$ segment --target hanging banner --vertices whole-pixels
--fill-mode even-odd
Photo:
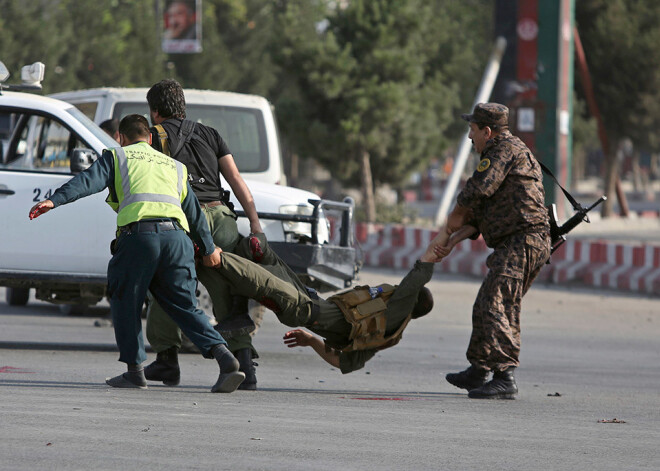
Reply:
[[[168,53],[198,53],[202,51],[202,9],[201,0],[161,0],[163,16],[162,45],[163,52]]]

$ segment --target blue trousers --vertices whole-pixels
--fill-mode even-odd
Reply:
[[[192,242],[182,229],[159,232],[151,232],[123,233],[117,238],[116,251],[108,265],[108,290],[116,340],[120,354],[119,361],[129,364],[140,364],[146,360],[141,319],[142,308],[148,289],[157,301],[185,334],[200,350],[205,357],[211,358],[211,349],[218,344],[226,344],[225,340],[212,327],[207,316],[200,310],[196,308],[196,273],[194,263],[194,250]]]

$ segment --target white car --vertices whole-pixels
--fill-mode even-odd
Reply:
[[[52,302],[76,305],[93,305],[105,296],[107,264],[110,258],[110,244],[116,229],[116,215],[105,202],[105,191],[62,207],[45,217],[30,221],[27,214],[32,205],[47,198],[76,172],[88,166],[107,148],[118,145],[79,109],[69,103],[28,93],[5,91],[0,86],[0,221],[0,286],[7,286],[7,301],[15,306],[27,303],[30,288],[36,288],[36,298]],[[308,284],[321,289],[337,289],[350,285],[357,272],[355,250],[352,246],[352,203],[323,201],[315,194],[294,188],[245,179],[254,197],[266,236],[274,249]],[[329,224],[326,216],[331,209],[341,212],[341,242],[337,245],[330,243]],[[247,221],[243,216],[239,221],[239,230],[246,235],[250,231]],[[232,198],[240,216],[242,212],[239,203]]]
[[[286,184],[276,124],[271,104],[262,96],[220,91],[185,89],[187,119],[204,124],[218,130],[228,143],[243,178],[277,184]],[[97,124],[109,119],[120,119],[129,114],[142,114],[149,120],[149,110],[146,98],[148,88],[97,88],[56,93],[50,96],[57,99],[71,103]]]

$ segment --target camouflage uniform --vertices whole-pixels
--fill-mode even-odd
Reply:
[[[458,205],[472,209],[473,218],[470,223],[478,228],[488,246],[495,249],[486,261],[489,271],[480,289],[473,307],[473,329],[466,355],[471,365],[487,370],[502,371],[510,367],[518,367],[520,347],[520,312],[522,299],[550,255],[550,242],[548,213],[545,207],[541,168],[526,145],[506,129],[508,110],[503,105],[487,104],[476,106],[474,115],[465,115],[464,119],[474,122],[478,111],[497,126],[498,119],[504,129],[494,138],[487,142],[478,167],[457,198]],[[502,109],[506,110],[502,120]]]

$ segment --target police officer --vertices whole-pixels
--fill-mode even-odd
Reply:
[[[262,234],[242,240],[235,254],[223,253],[221,263],[215,270],[230,283],[234,292],[256,300],[274,312],[283,324],[293,327],[302,326],[323,337],[322,339],[300,329],[287,332],[283,338],[289,347],[310,346],[328,363],[340,369],[342,373],[348,373],[359,369],[380,350],[396,345],[409,321],[425,315],[432,309],[433,299],[430,291],[423,286],[431,279],[434,264],[446,256],[454,245],[477,230],[468,225],[454,233],[447,247],[441,247],[432,242],[424,253],[398,286],[382,285],[373,288],[363,287],[326,299],[319,298],[315,291],[304,286],[296,275],[268,246]],[[358,308],[361,316],[354,316]]]
[[[197,200],[188,183],[186,167],[149,147],[150,132],[147,120],[142,115],[128,115],[119,124],[121,147],[104,151],[103,156],[91,166],[58,189],[49,200],[38,203],[30,210],[29,218],[33,219],[53,208],[109,188],[108,204],[117,212],[117,238],[113,245],[113,256],[108,267],[108,292],[116,339],[120,354],[119,361],[126,363],[128,367],[127,373],[105,380],[112,387],[145,389],[147,385],[142,364],[146,359],[142,335],[141,312],[148,289],[176,323],[207,358],[215,358],[220,366],[220,374],[211,392],[233,392],[245,377],[239,370],[238,362],[227,348],[224,340],[212,327],[203,312],[195,308],[196,280],[193,245],[188,232],[203,250],[203,263],[209,267],[219,264],[220,250],[215,247]]]
[[[250,221],[250,229],[253,234],[262,232],[252,195],[240,174],[226,143],[215,129],[186,119],[185,96],[181,86],[176,80],[166,79],[154,84],[147,94],[152,124],[152,146],[186,165],[192,188],[200,203],[216,246],[227,252],[233,251],[239,239],[235,212],[227,205],[228,199],[220,182],[220,173],[229,184]],[[147,326],[147,337],[158,358],[145,369],[147,379],[161,381],[169,385],[177,385],[181,379],[177,356],[181,343],[181,332],[156,303],[151,302],[148,309]],[[215,272],[204,267],[199,267],[198,272],[199,279],[208,291],[213,305],[213,310],[220,332],[234,327],[234,319],[245,319],[254,329],[254,325],[248,316],[231,318],[231,314],[237,309],[247,311],[247,300],[232,299],[224,282]],[[257,382],[253,358],[258,356],[252,345],[249,329],[243,328],[227,339],[228,346],[238,359],[246,378],[239,388],[254,390]]]
[[[447,232],[451,234],[469,222],[479,230],[488,246],[495,250],[487,260],[488,272],[473,307],[472,332],[466,356],[471,365],[465,371],[446,375],[446,380],[456,387],[468,390],[469,398],[488,398],[513,399],[518,391],[513,372],[519,364],[521,300],[550,256],[550,242],[548,213],[545,207],[541,168],[531,152],[521,140],[511,134],[508,128],[508,107],[495,103],[481,103],[476,105],[472,114],[463,114],[462,118],[470,123],[469,137],[480,156],[478,167],[457,197],[457,204],[448,217]],[[493,379],[487,382],[489,371],[493,372]]]

